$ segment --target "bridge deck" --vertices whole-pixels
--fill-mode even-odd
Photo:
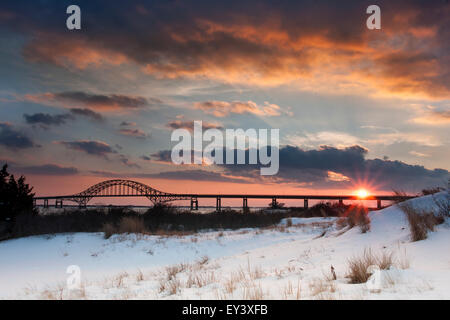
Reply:
[[[356,195],[294,195],[272,194],[170,194],[170,196],[188,198],[208,198],[241,199],[247,198],[248,199],[300,199],[319,200],[377,200],[392,201],[400,199],[398,198],[407,199],[414,198],[414,196],[409,196],[401,197],[390,195],[372,195],[362,198]],[[99,198],[122,197],[152,197],[155,195],[149,194],[131,194],[127,195],[121,194],[113,194],[111,195],[94,195],[91,197]],[[70,195],[66,196],[50,196],[36,197],[33,199],[40,200],[67,199],[80,197],[84,197],[76,195]]]

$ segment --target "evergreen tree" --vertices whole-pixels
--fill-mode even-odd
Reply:
[[[33,204],[34,193],[32,193],[32,187],[25,183],[25,177],[23,176],[16,180],[14,176],[7,171],[7,164],[5,164],[0,171],[0,220],[10,220],[14,221],[16,216],[20,214],[37,214]]]

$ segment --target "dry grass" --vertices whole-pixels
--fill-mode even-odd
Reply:
[[[175,278],[167,282],[166,289],[168,294],[170,295],[174,295],[181,291],[181,281]]]
[[[370,230],[370,219],[368,216],[368,208],[361,206],[351,206],[341,215],[337,222],[337,227],[342,230],[344,227],[348,227],[350,229],[356,226],[358,226],[363,234]]]
[[[310,283],[309,281],[309,286],[310,294],[313,296],[323,295],[325,293],[332,293],[336,292],[336,287],[334,283],[335,282],[327,281],[326,279],[314,278]]]
[[[117,228],[113,223],[109,222],[103,224],[102,228],[102,232],[104,232],[104,238],[109,239],[112,235],[117,234],[147,234],[148,232],[146,229],[143,218],[133,216],[129,217],[122,217]]]
[[[291,227],[293,224],[292,223],[292,219],[290,218],[289,217],[286,221],[286,225],[287,227]]]
[[[138,217],[123,217],[120,222],[119,224],[118,231],[120,233],[126,233],[145,234],[146,232],[145,224],[143,219]]]
[[[236,288],[236,283],[232,277],[226,280],[224,285],[224,289],[227,294],[232,294]]]
[[[104,224],[103,223],[102,232],[104,233],[104,237],[105,239],[109,239],[112,235],[116,233],[116,229],[112,223],[108,222]]]
[[[255,285],[253,283],[249,282],[244,286],[243,295],[243,299],[246,300],[263,300],[264,298],[264,293],[262,289],[261,284]]]
[[[357,283],[366,283],[370,275],[368,271],[370,266],[378,266],[382,270],[389,269],[393,264],[393,254],[391,253],[384,252],[376,256],[370,249],[365,249],[361,256],[356,256],[348,260],[348,264],[349,270],[348,276],[350,279],[350,283],[356,284]]]
[[[169,281],[176,277],[177,274],[183,272],[185,269],[186,271],[187,266],[186,264],[180,263],[180,264],[172,266],[166,267],[166,279]]]
[[[429,231],[434,231],[435,226],[443,223],[445,220],[444,216],[440,215],[436,215],[432,212],[419,209],[414,207],[408,203],[404,203],[399,206],[406,216],[410,227],[412,241],[418,241],[426,239]]]
[[[136,281],[139,282],[144,280],[144,276],[143,272],[139,269],[136,275]]]
[[[287,300],[291,298],[291,297],[296,300],[300,300],[301,298],[301,291],[300,280],[298,280],[297,288],[294,288],[294,287],[291,281],[289,280],[287,284],[283,287],[282,294],[282,299]]]

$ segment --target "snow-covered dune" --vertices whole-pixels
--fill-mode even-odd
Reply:
[[[196,299],[200,298],[211,299],[222,298],[233,299],[252,298],[275,299],[394,299],[425,298],[450,299],[450,228],[447,222],[437,227],[425,240],[411,243],[409,227],[402,211],[396,205],[370,213],[371,227],[369,232],[363,233],[357,228],[337,231],[334,218],[313,218],[291,219],[292,226],[288,227],[286,221],[282,221],[279,227],[262,229],[244,229],[233,231],[204,232],[189,236],[177,237],[144,236],[138,235],[114,236],[106,241],[100,233],[61,234],[54,236],[37,236],[0,242],[0,298],[101,298]],[[375,253],[389,252],[394,254],[395,266],[382,273],[390,279],[378,290],[369,290],[366,284],[350,284],[347,278],[349,258],[360,254],[369,247]],[[83,288],[83,294],[74,295],[64,286],[69,275],[65,272],[70,265],[80,266]],[[434,198],[443,200],[449,195],[443,192],[434,196],[428,196],[409,200],[414,206],[430,209],[436,208]],[[338,280],[330,278],[332,265]]]

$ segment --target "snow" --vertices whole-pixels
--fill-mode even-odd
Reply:
[[[277,227],[258,229],[249,228],[231,231],[207,231],[187,236],[171,236],[117,235],[105,240],[102,233],[83,233],[36,236],[0,242],[0,299],[44,298],[117,299],[244,299],[248,298],[279,299],[450,299],[450,227],[448,221],[431,232],[426,240],[411,242],[408,224],[401,210],[395,205],[382,210],[370,212],[371,230],[364,234],[356,227],[349,230],[338,230],[335,224],[336,218],[292,218],[290,224],[285,218]],[[347,276],[349,259],[369,249],[376,253],[393,253],[396,263],[388,270],[381,270],[379,274],[379,288],[372,290],[365,284],[350,284]],[[82,289],[70,291],[65,285],[69,275],[66,271],[69,265],[78,265],[81,271]],[[417,198],[408,201],[415,207],[434,210],[436,206],[433,199],[444,200],[449,194],[442,192],[436,195]],[[168,267],[178,266],[178,272],[171,278]],[[336,272],[337,280],[330,279],[331,265]],[[374,273],[368,282],[376,280]]]

